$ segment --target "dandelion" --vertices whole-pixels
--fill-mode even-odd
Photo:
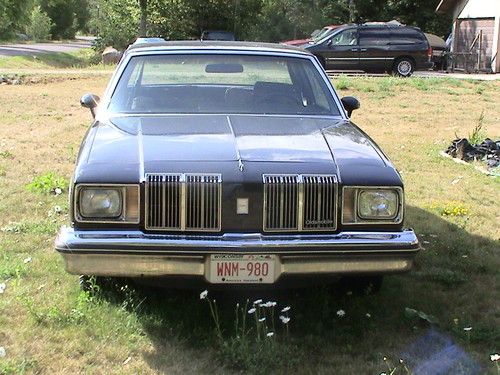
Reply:
[[[270,308],[276,306],[276,304],[278,303],[269,301],[263,304],[261,304],[258,306],[263,307]]]
[[[279,318],[283,324],[287,324],[291,319],[290,317],[285,317],[287,316],[280,315]]]
[[[33,260],[32,259],[31,257],[28,257],[24,259],[23,262],[25,264],[29,263]]]
[[[2,358],[6,356],[6,351],[4,347],[0,347],[0,358]]]
[[[253,304],[253,305],[257,305],[262,303],[264,301],[262,299],[258,299],[254,301]]]
[[[208,294],[208,290],[204,290],[204,291],[200,293],[200,300],[202,300],[206,298]]]
[[[336,312],[337,316],[341,318],[345,316],[346,314],[344,310],[341,309]]]
[[[290,306],[287,306],[280,311],[283,313],[287,312],[291,309]]]
[[[463,330],[467,332],[471,331],[472,329],[472,327],[464,327]]]
[[[261,318],[257,321],[261,322],[264,322],[266,319],[264,316],[263,318]]]
[[[58,195],[62,194],[62,189],[58,187],[54,189],[55,196],[56,195]]]
[[[274,332],[268,332],[266,336],[269,337],[269,338],[274,336]]]
[[[497,354],[494,354],[490,355],[490,359],[492,362],[496,362],[500,360],[500,355],[496,353]]]
[[[248,314],[252,314],[255,313],[256,309],[257,308],[252,308],[248,310]]]
[[[0,283],[0,294],[3,294],[6,288],[6,284],[4,283]]]
[[[371,314],[370,313],[366,313],[365,315],[367,318],[371,318]]]

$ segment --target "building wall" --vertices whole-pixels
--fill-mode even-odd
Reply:
[[[468,19],[459,19],[457,23],[455,50],[456,53],[465,52],[473,52],[480,56],[478,60],[477,58],[470,62],[480,70],[491,71],[493,67],[491,63],[493,54],[494,40],[494,34],[495,18],[470,18]],[[460,66],[461,68],[465,68],[465,66]]]
[[[468,18],[486,18],[495,17],[498,13],[500,9],[500,0],[470,0],[461,3],[466,3],[462,6],[458,6],[456,11],[460,11],[457,18],[465,19]]]

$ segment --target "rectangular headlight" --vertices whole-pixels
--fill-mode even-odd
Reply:
[[[403,190],[399,187],[344,187],[343,192],[343,203],[342,220],[343,224],[359,224],[382,223],[401,223],[403,215]]]
[[[139,185],[77,185],[75,192],[75,219],[79,222],[114,222],[139,223]]]

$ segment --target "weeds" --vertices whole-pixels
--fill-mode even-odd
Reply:
[[[27,185],[27,189],[32,192],[49,194],[51,193],[56,195],[60,194],[67,189],[69,184],[66,178],[59,176],[52,172],[49,172],[42,175],[35,177],[30,184]]]
[[[473,128],[472,133],[469,134],[468,139],[471,144],[474,145],[480,144],[486,137],[485,131],[483,130],[484,122],[484,110],[483,110],[480,115],[478,119],[478,121],[475,127]]]

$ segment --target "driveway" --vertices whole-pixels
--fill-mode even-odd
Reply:
[[[12,44],[0,44],[0,57],[17,56],[30,56],[45,53],[66,53],[75,51],[83,48],[87,48],[91,47],[92,40],[77,40],[77,41],[58,43],[34,43]]]

